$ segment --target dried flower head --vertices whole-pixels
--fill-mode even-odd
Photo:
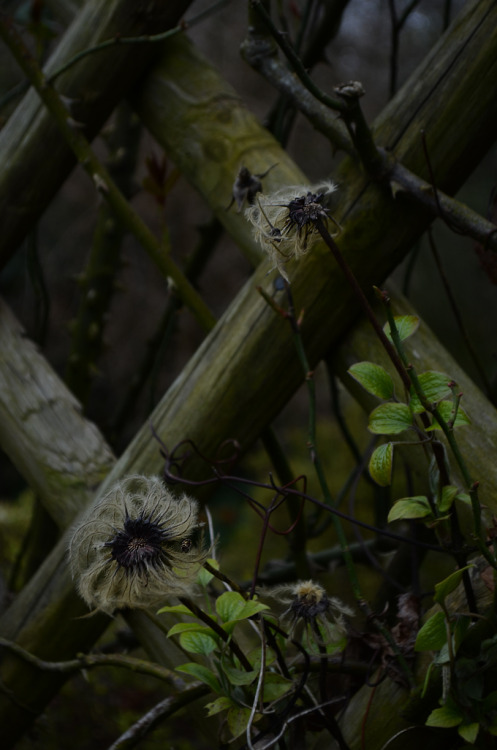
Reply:
[[[288,605],[281,615],[283,621],[288,620],[290,627],[290,633],[293,638],[298,637],[302,632],[321,643],[336,644],[344,640],[346,629],[345,615],[352,615],[353,611],[336,597],[329,597],[325,589],[320,585],[311,580],[278,586],[264,592],[281,603]]]
[[[69,551],[71,571],[79,592],[89,606],[111,614],[114,610],[124,608],[146,608],[159,605],[167,596],[186,595],[208,553],[198,543],[199,530],[197,502],[185,495],[179,498],[172,495],[159,478],[133,475],[115,484],[109,491],[86,515],[75,529],[70,542]]]
[[[320,237],[316,224],[319,219],[327,223],[330,219],[339,228],[337,222],[330,216],[327,204],[332,193],[338,189],[331,181],[312,186],[284,188],[272,194],[264,195],[257,195],[255,204],[246,209],[245,214],[253,226],[256,239],[268,253],[275,266],[288,282],[285,265],[290,258],[298,258],[305,254]]]
[[[227,210],[236,202],[239,214],[246,202],[249,206],[254,203],[257,193],[262,192],[262,179],[277,165],[275,164],[268,168],[265,172],[257,174],[251,173],[249,169],[242,165],[239,170],[232,189],[232,198]]]

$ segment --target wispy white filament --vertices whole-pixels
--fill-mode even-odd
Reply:
[[[179,498],[173,495],[158,477],[129,476],[116,484],[82,519],[75,528],[69,546],[71,572],[80,594],[89,607],[111,614],[118,608],[147,608],[160,605],[167,597],[187,594],[208,553],[191,542],[199,527],[197,502],[185,495]],[[156,556],[137,558],[137,565],[132,565],[134,551],[147,542],[146,534],[129,539],[129,555],[125,565],[113,556],[113,542],[120,532],[126,539],[127,519],[141,519],[147,520],[155,532]]]

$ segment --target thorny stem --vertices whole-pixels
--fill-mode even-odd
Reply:
[[[430,247],[440,277],[448,299],[451,310],[467,350],[478,373],[484,386],[487,397],[491,392],[491,386],[468,333],[465,326],[455,298],[444,270],[441,259],[430,228],[428,228],[427,234]],[[494,231],[495,238],[497,241],[497,226]]]
[[[320,632],[319,627],[315,619],[312,619],[311,626],[315,634],[319,652],[321,657],[320,662],[319,680],[320,700],[323,705],[327,704],[328,698],[327,682],[328,674],[328,665],[326,648],[322,641],[322,636]],[[329,706],[327,706],[323,709],[326,714],[327,719],[330,725],[331,730],[340,750],[351,750],[343,737],[341,730],[335,717]]]
[[[315,225],[323,239],[331,251],[334,258],[344,274],[361,305],[376,334],[390,358],[397,371],[406,390],[409,391],[410,385],[410,379],[393,345],[386,335],[362,289],[353,273],[325,225],[322,219],[318,217],[315,222]]]
[[[277,29],[265,7],[261,0],[250,0],[250,5],[261,18],[275,40],[291,64],[295,72],[308,90],[314,95],[316,99],[330,108],[343,113],[347,111],[347,105],[340,99],[331,97],[320,90],[314,83],[303,66],[301,61],[291,45],[287,40],[285,34]]]
[[[81,292],[79,306],[75,319],[70,322],[71,344],[65,375],[66,383],[85,409],[91,393],[93,379],[97,370],[97,362],[104,347],[104,335],[111,301],[116,290],[116,275],[121,264],[121,252],[124,233],[109,204],[103,201],[99,208],[89,256],[84,271],[77,279]],[[128,199],[132,193],[132,184],[141,132],[138,121],[122,103],[117,112],[116,122],[106,140],[109,150],[108,169],[117,186]]]
[[[384,293],[380,296],[386,308],[388,322],[390,327],[390,332],[396,352],[405,371],[410,383],[418,396],[424,408],[435,416],[436,420],[441,419],[438,409],[433,405],[429,403],[418,379],[417,374],[412,365],[408,362],[389,302],[388,296]],[[452,542],[450,551],[460,568],[465,568],[467,560],[467,554],[462,549],[463,540],[455,510],[451,515]],[[440,489],[450,483],[446,465],[443,447],[438,441],[432,440],[431,446],[440,476]],[[467,570],[463,570],[463,582],[467,600],[470,611],[476,612],[476,600]],[[429,498],[430,506],[435,517],[439,515],[437,506],[431,498]],[[425,428],[429,427],[429,418],[424,411],[420,416]]]
[[[144,35],[136,37],[122,37],[117,35],[94,46],[86,48],[74,56],[62,66],[48,77],[48,82],[53,83],[57,78],[84,58],[88,56],[118,45],[133,45],[159,43],[186,31],[202,21],[217,10],[232,0],[217,0],[213,5],[207,8],[189,20],[182,21],[178,26],[155,35]]]
[[[296,496],[289,496],[286,503],[288,510],[291,524],[296,526],[289,536],[289,544],[298,577],[304,579],[310,578],[310,570],[306,552],[307,533],[305,516],[302,512],[302,502]],[[261,436],[266,452],[271,459],[281,484],[288,484],[293,481],[294,474],[292,472],[286,456],[273,431],[266,429]]]
[[[453,428],[442,417],[437,406],[428,401],[421,386],[416,372],[408,360],[396,328],[394,318],[391,312],[389,304],[385,304],[389,319],[392,337],[397,348],[401,360],[408,371],[412,385],[424,409],[432,414],[442,430],[446,438],[455,460],[460,470],[466,485],[471,500],[474,528],[475,540],[481,553],[493,568],[497,570],[497,562],[493,557],[484,541],[481,519],[481,507],[478,496],[479,481],[473,480],[462,455],[454,435]]]
[[[215,319],[209,309],[172,260],[164,253],[163,249],[150,230],[133,210],[93,152],[88,141],[78,128],[78,124],[73,121],[69,112],[58,93],[47,81],[37,62],[31,55],[20,36],[4,12],[0,12],[0,35],[56,122],[63,136],[79,161],[94,183],[100,195],[111,205],[120,221],[137,239],[166,278],[171,279],[184,302],[191,310],[205,331],[210,330],[215,323]]]
[[[481,522],[480,507],[476,493],[477,487],[472,481],[466,468],[454,437],[453,432],[442,419],[436,406],[429,405],[414,370],[408,362],[395,326],[395,322],[391,310],[387,307],[392,338],[395,347],[387,337],[356,278],[327,229],[322,219],[318,216],[315,222],[316,227],[329,248],[359,300],[374,329],[400,375],[407,392],[411,389],[411,383],[424,407],[431,412],[444,431],[451,447],[455,446],[459,458],[463,465],[459,464],[470,491],[478,547],[489,561],[493,558],[481,537]],[[476,603],[470,580],[466,573],[463,573],[464,585],[470,611],[475,611]],[[443,452],[439,450],[437,445],[433,444],[433,450],[442,478],[446,473]],[[460,567],[464,567],[466,560],[465,555],[455,551],[456,559]],[[458,539],[460,535],[457,519],[453,519],[453,526]],[[420,418],[426,428],[428,419],[427,414],[423,413]],[[493,559],[492,566],[497,568],[497,563]]]
[[[285,286],[289,302],[289,311],[288,315],[294,334],[294,339],[298,355],[305,374],[309,397],[309,413],[308,446],[312,462],[315,468],[326,505],[333,507],[333,502],[331,494],[316,444],[316,416],[315,385],[313,375],[310,369],[300,332],[300,327],[294,313],[294,308],[290,285],[285,280]],[[331,513],[335,530],[339,542],[353,592],[359,607],[374,623],[377,628],[389,644],[398,659],[399,665],[412,688],[415,684],[414,677],[394,638],[378,617],[375,616],[362,593],[354,563],[346,537],[339,516],[335,513]],[[327,231],[319,218],[318,223]]]
[[[123,427],[135,407],[139,397],[151,372],[155,370],[161,357],[161,353],[170,337],[174,328],[175,317],[183,303],[173,287],[167,300],[163,314],[155,332],[147,343],[147,347],[142,360],[136,365],[135,374],[123,399],[117,410],[109,431],[113,437],[122,433]],[[190,284],[195,285],[223,231],[222,226],[217,219],[213,220],[204,226],[199,227],[200,239],[184,267],[184,273]]]

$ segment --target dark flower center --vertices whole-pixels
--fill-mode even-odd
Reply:
[[[291,612],[295,618],[302,618],[309,621],[326,612],[329,606],[329,600],[326,594],[322,593],[319,597],[311,593],[306,593],[294,599],[291,605]]]
[[[167,535],[165,530],[160,524],[140,516],[134,520],[126,516],[122,529],[117,530],[115,536],[103,545],[111,550],[111,559],[116,561],[119,567],[125,568],[126,573],[136,572],[145,573],[151,565],[158,565],[164,557],[163,545]]]
[[[300,232],[305,228],[310,229],[309,225],[312,225],[320,217],[326,218],[327,214],[327,210],[321,205],[324,197],[323,193],[317,194],[309,192],[305,195],[294,199],[288,204],[288,218],[287,223],[289,227],[295,224]]]

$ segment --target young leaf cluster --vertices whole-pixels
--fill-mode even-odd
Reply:
[[[158,613],[171,613],[196,618],[193,622],[180,621],[168,630],[168,637],[178,636],[180,645],[184,651],[196,655],[198,660],[186,663],[177,667],[176,671],[186,674],[207,685],[215,697],[206,706],[208,716],[225,713],[225,725],[232,740],[245,733],[249,721],[256,723],[262,719],[263,713],[252,709],[262,670],[264,677],[259,697],[261,706],[278,701],[293,689],[293,681],[274,670],[272,666],[275,660],[274,654],[259,647],[247,653],[250,669],[239,660],[230,648],[230,640],[240,633],[247,638],[247,633],[241,632],[249,619],[268,610],[268,606],[255,599],[248,600],[236,591],[225,591],[216,598],[210,617],[227,635],[227,640],[221,637],[217,627],[210,627],[195,617],[193,611],[183,604],[163,607]]]
[[[440,420],[452,429],[469,423],[469,419],[459,404],[459,397],[455,396],[455,384],[447,374],[430,370],[418,375],[408,391],[405,402],[398,399],[392,377],[381,365],[366,361],[353,364],[347,371],[366,391],[382,401],[369,415],[368,429],[375,435],[389,436],[412,432],[416,438],[416,445],[421,445],[430,440],[430,433],[441,429]],[[433,505],[425,495],[399,499],[389,513],[388,520],[413,519],[423,519],[429,522],[436,522],[449,512],[455,498],[469,503],[469,497],[452,486],[445,486],[440,490],[435,515]],[[409,444],[406,440],[400,441],[389,440],[375,448],[369,462],[369,472],[374,481],[384,487],[391,485],[395,446]],[[412,315],[394,316],[396,334],[401,342],[415,333],[419,325],[419,319]],[[385,334],[392,342],[392,335],[389,322],[384,327]],[[422,427],[418,422],[418,415],[424,415]]]
[[[436,652],[425,681],[425,691],[433,669],[442,670],[445,676],[443,693],[439,701],[440,707],[431,711],[426,721],[427,726],[449,729],[456,728],[459,735],[468,745],[474,745],[480,735],[497,736],[497,693],[494,676],[497,659],[497,636],[482,640],[471,637],[474,626],[470,618],[459,613],[450,614],[446,599],[460,585],[465,569],[459,569],[435,586],[434,602],[441,607],[429,617],[417,634],[415,649],[419,652],[427,651]]]

